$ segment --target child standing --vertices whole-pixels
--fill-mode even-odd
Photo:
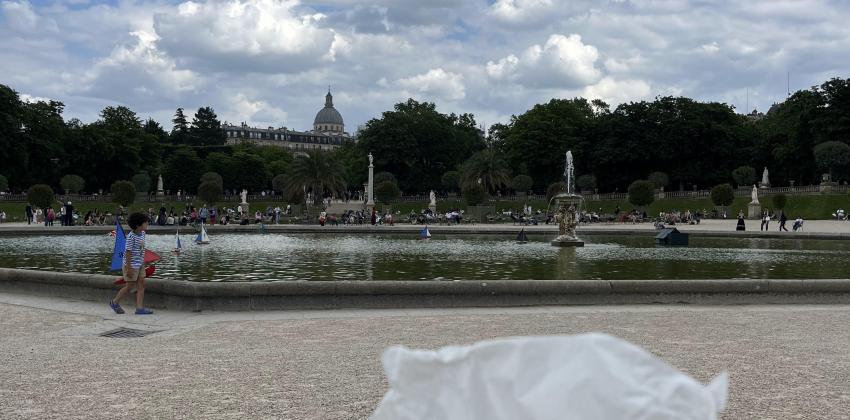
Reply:
[[[147,315],[154,312],[143,307],[143,303],[145,283],[144,257],[145,251],[145,232],[149,225],[149,217],[143,213],[133,213],[128,218],[128,224],[132,231],[127,235],[125,248],[124,263],[122,269],[123,276],[126,283],[119,291],[114,299],[110,301],[110,307],[118,314],[123,314],[124,312],[119,303],[124,296],[129,293],[132,288],[136,288],[137,292],[136,299],[136,307],[135,314],[140,315]]]

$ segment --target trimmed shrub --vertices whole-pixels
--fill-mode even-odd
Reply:
[[[60,185],[66,193],[78,193],[84,189],[85,183],[84,179],[77,175],[70,174],[62,177],[60,181]]]
[[[385,180],[374,187],[374,191],[375,197],[378,201],[383,203],[388,204],[392,201],[400,196],[400,191],[396,183],[389,181]]]
[[[648,180],[637,180],[630,184],[628,188],[628,200],[633,206],[642,207],[651,204],[654,200],[655,184]]]
[[[710,192],[710,197],[712,202],[717,206],[725,207],[726,206],[730,206],[734,200],[734,190],[731,184],[726,183],[724,184],[720,184],[713,187]]]
[[[533,180],[529,175],[518,175],[512,179],[511,184],[512,188],[518,193],[525,193],[532,188],[533,184]]]
[[[113,183],[110,189],[113,202],[123,207],[126,207],[133,203],[136,197],[136,191],[135,186],[132,182],[125,180],[120,180]]]
[[[384,182],[391,182],[394,184],[398,185],[397,180],[394,175],[388,172],[380,172],[376,174],[375,173],[373,181],[375,186],[376,186]]]
[[[5,176],[1,175],[0,176],[0,192],[3,192],[8,190],[8,180]]]
[[[216,183],[223,187],[223,180],[221,175],[215,172],[206,172],[201,176],[200,181],[201,184],[208,182]]]
[[[444,189],[451,192],[456,192],[459,190],[460,178],[460,173],[457,171],[447,171],[442,175],[441,180],[441,184]]]
[[[132,182],[135,187],[137,192],[143,192],[145,193],[150,191],[151,187],[152,180],[148,173],[143,172],[137,174],[132,177]]]
[[[547,200],[550,200],[556,195],[563,192],[566,192],[566,184],[561,181],[550,184],[547,188]]]
[[[44,209],[53,205],[55,200],[54,190],[49,185],[43,184],[35,184],[28,189],[27,194],[27,201],[34,206],[40,208]]]
[[[745,186],[753,185],[756,180],[756,172],[754,168],[749,166],[740,166],[732,171],[732,176],[738,187]]]
[[[198,196],[201,200],[210,205],[214,205],[215,202],[219,201],[223,192],[223,188],[221,184],[212,180],[208,180],[200,184],[198,188]]]
[[[286,184],[287,178],[285,174],[280,174],[275,176],[272,180],[272,186],[275,191],[279,193],[283,193],[286,189]]]
[[[487,192],[481,184],[472,184],[474,185],[469,185],[462,189],[462,195],[465,199],[468,206],[476,206],[482,203],[484,203],[487,198]]]

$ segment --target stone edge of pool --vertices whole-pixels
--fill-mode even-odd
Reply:
[[[372,226],[368,225],[346,226],[292,225],[267,225],[262,233],[302,234],[361,234],[417,236],[424,225]],[[430,232],[435,235],[499,235],[504,236],[515,235],[523,228],[529,236],[556,236],[558,231],[555,225],[528,226],[481,224],[459,226],[429,225]],[[800,232],[789,233],[774,231],[742,231],[688,230],[684,233],[696,237],[775,239],[850,240],[850,233]],[[107,234],[113,230],[113,226],[35,227],[0,227],[0,236],[83,235]],[[633,229],[594,227],[589,229],[578,229],[579,236],[609,236],[613,235],[644,236],[654,236],[658,233],[654,230],[638,228]],[[256,225],[230,225],[207,227],[212,236],[218,233],[261,233],[260,228]],[[174,226],[165,227],[152,226],[148,232],[154,234],[171,234],[177,231]],[[191,227],[183,227],[184,232],[188,234],[194,232]]]
[[[253,283],[172,281],[152,278],[146,290],[145,305],[153,308],[186,311],[237,311],[380,308],[493,307],[558,305],[663,304],[799,304],[850,303],[850,279],[774,280],[723,279],[719,280],[503,280],[481,281],[302,281]],[[0,268],[0,291],[105,302],[114,296],[117,289],[113,284],[115,276]]]

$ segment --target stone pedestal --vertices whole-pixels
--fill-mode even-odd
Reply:
[[[760,203],[754,203],[750,202],[748,206],[748,219],[757,220],[761,219],[762,215],[762,209]]]
[[[245,217],[249,217],[251,216],[249,204],[246,202],[242,202],[244,203],[239,203],[240,208],[241,207],[243,214]]]
[[[437,205],[430,205],[430,203],[428,207],[432,214],[436,214]]]
[[[552,246],[563,247],[584,247],[584,242],[575,238],[564,238],[558,237],[550,242]]]
[[[375,207],[374,196],[374,179],[374,165],[370,163],[368,170],[368,177],[367,200],[366,205],[369,216]]]

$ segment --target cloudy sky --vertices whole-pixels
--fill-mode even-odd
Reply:
[[[732,104],[743,113],[749,89],[749,107],[763,110],[786,96],[786,79],[789,71],[791,90],[807,88],[832,77],[850,77],[850,2],[838,0],[783,1],[627,0],[570,1],[562,0],[213,0],[184,1],[150,0],[0,0],[0,81],[29,98],[54,98],[66,103],[66,116],[92,122],[104,106],[122,104],[171,128],[170,118],[178,106],[194,111],[200,106],[212,105],[222,120],[303,130],[309,128],[322,104],[329,84],[348,132],[408,97],[435,102],[441,112],[470,112],[488,126],[552,98],[597,97],[614,104],[672,94]]]

